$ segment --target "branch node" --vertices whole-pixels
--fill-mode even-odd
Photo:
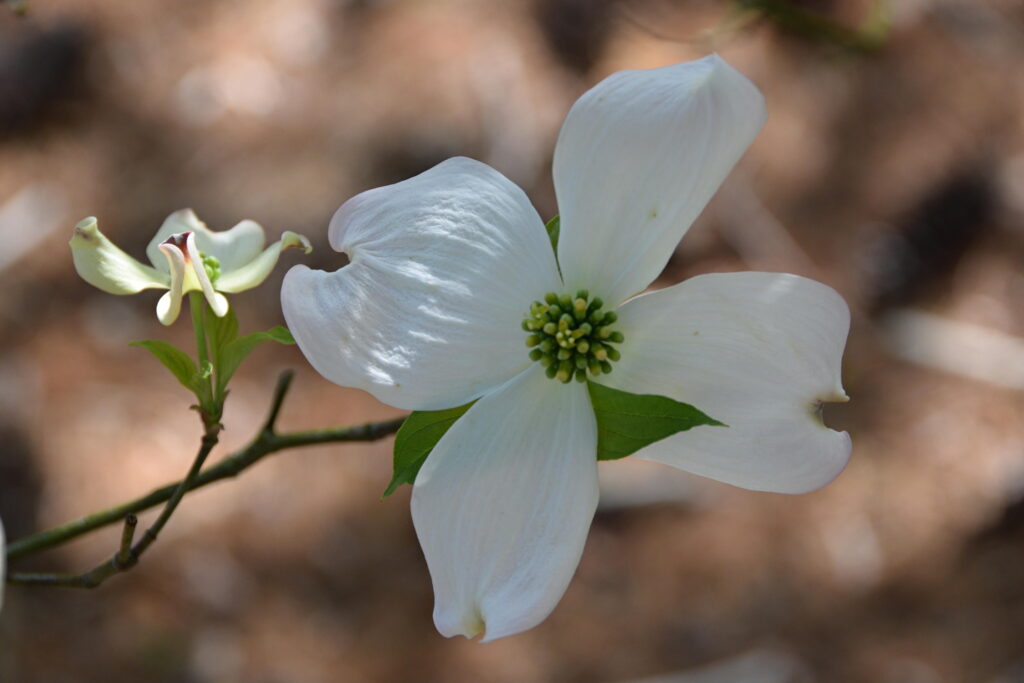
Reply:
[[[134,558],[132,552],[132,544],[138,521],[137,515],[130,514],[125,517],[121,540],[120,548],[118,552],[114,557],[114,565],[117,570],[122,571],[134,564]]]

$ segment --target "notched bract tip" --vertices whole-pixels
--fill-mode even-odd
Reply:
[[[307,238],[300,234],[290,231],[286,231],[282,233],[281,242],[281,246],[282,250],[293,248],[300,249],[307,255],[313,251],[313,247]]]
[[[88,239],[92,238],[98,230],[98,222],[96,217],[90,216],[81,220],[75,225],[73,237],[78,236]]]

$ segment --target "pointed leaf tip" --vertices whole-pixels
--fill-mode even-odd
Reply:
[[[256,347],[265,342],[272,341],[286,345],[294,345],[295,341],[288,329],[283,326],[276,326],[268,330],[249,334],[233,340],[220,347],[215,359],[217,370],[217,393],[223,395],[230,379],[244,360]]]
[[[188,354],[169,343],[159,340],[141,340],[130,342],[130,346],[143,348],[147,350],[173,374],[183,386],[194,393],[198,393],[200,375],[195,363]]]
[[[597,460],[612,460],[624,458],[653,443],[679,432],[699,426],[728,426],[704,413],[693,406],[662,396],[646,394],[635,394],[615,389],[593,382],[588,382],[588,389],[598,425]]]
[[[557,255],[557,250],[560,232],[560,215],[556,215],[549,220],[545,226],[547,232],[552,246],[552,247]]]

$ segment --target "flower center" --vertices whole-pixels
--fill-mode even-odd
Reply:
[[[216,257],[200,252],[202,264],[212,285],[215,284],[221,273],[221,266],[219,261]]]
[[[621,343],[624,339],[622,333],[614,330],[612,326],[618,319],[614,311],[602,311],[603,301],[597,297],[590,299],[587,290],[579,290],[576,295],[547,293],[542,301],[534,301],[521,326],[527,332],[526,345],[531,348],[529,356],[546,368],[546,376],[567,383],[574,378],[580,382],[586,381],[588,372],[594,376],[612,371],[612,363],[619,360],[621,353],[611,345]]]

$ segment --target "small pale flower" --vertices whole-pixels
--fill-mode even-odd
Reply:
[[[221,318],[228,312],[228,302],[224,294],[245,291],[262,283],[273,269],[282,250],[297,247],[309,254],[311,247],[306,237],[286,230],[279,241],[264,249],[265,240],[263,228],[254,221],[246,220],[223,232],[211,231],[189,208],[175,212],[166,219],[148,246],[146,252],[152,266],[141,263],[124,252],[100,232],[96,218],[88,217],[77,224],[70,242],[75,268],[82,278],[103,291],[114,294],[134,294],[146,289],[168,289],[158,302],[157,315],[163,325],[171,325],[179,316],[183,294],[200,290],[215,314]]]
[[[365,390],[398,408],[431,411],[474,403],[441,437],[414,480],[411,512],[433,581],[436,626],[444,636],[483,634],[488,641],[525,630],[541,622],[557,604],[575,571],[597,503],[598,422],[590,389],[595,385],[692,404],[729,427],[699,427],[662,438],[635,454],[748,489],[792,493],[817,489],[838,475],[850,456],[850,437],[822,425],[820,403],[846,400],[839,375],[850,315],[842,298],[827,286],[794,275],[756,272],[705,275],[637,297],[664,268],[677,243],[755,137],[766,119],[763,98],[754,85],[716,55],[689,64],[613,74],[581,97],[568,113],[555,149],[553,172],[561,219],[556,261],[544,224],[521,190],[489,166],[464,158],[451,159],[409,180],[360,194],[342,205],[329,225],[331,247],[348,254],[351,263],[332,274],[296,265],[285,278],[281,296],[286,321],[309,362],[330,381]]]

